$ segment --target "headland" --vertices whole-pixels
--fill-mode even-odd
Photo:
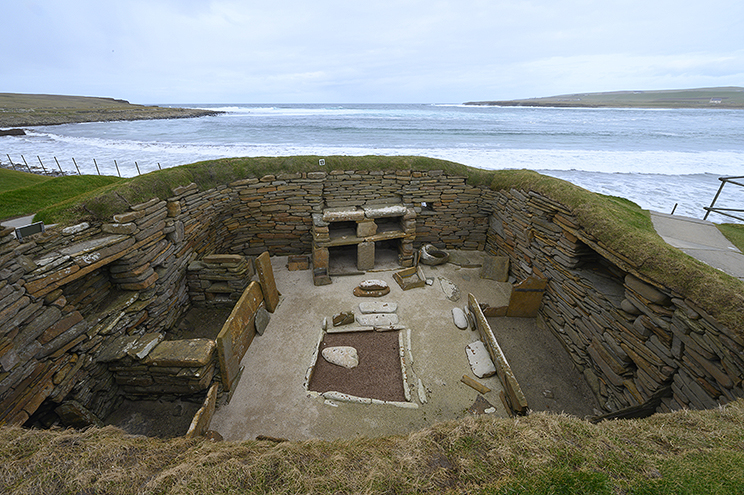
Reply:
[[[510,100],[488,101],[476,101],[466,102],[465,105],[480,106],[502,106],[507,107],[514,106],[537,107],[600,108],[711,108],[744,109],[744,87],[716,87],[708,88],[644,91],[640,90],[632,91],[623,91],[567,94],[554,96]]]
[[[132,104],[125,100],[110,98],[58,95],[5,93],[0,93],[0,127],[18,127],[90,122],[145,120],[157,119],[187,118],[214,115],[220,113],[211,110],[188,108],[177,108]]]

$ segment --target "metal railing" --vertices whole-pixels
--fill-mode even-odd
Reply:
[[[720,208],[713,208],[720,195],[725,185],[729,183],[739,186],[744,187],[744,183],[735,181],[739,179],[744,179],[744,176],[733,176],[731,177],[720,177],[721,184],[709,207],[703,207],[706,211],[704,218],[705,221],[711,212],[737,219],[744,222],[744,218],[725,212],[744,212],[744,209]]]
[[[58,173],[53,167],[45,166],[41,158],[37,154],[37,159],[41,168],[33,164],[29,165],[24,156],[20,155],[24,165],[12,160],[9,154],[6,154],[10,166],[15,170],[19,170],[23,171],[24,167],[30,173],[35,173],[45,175],[68,175],[68,171],[64,170],[55,156],[53,157],[59,171]],[[93,157],[93,162],[98,175],[110,175],[101,172],[97,160]],[[78,175],[82,175],[77,162],[74,157],[70,159],[74,165]],[[117,160],[113,160],[118,176],[122,177],[119,164]],[[141,175],[140,165],[135,160],[134,165],[138,175]],[[162,170],[160,163],[157,163],[158,170]],[[0,160],[0,167],[5,165]]]

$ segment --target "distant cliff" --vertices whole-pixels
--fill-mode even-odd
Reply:
[[[537,98],[497,101],[480,101],[466,102],[465,105],[486,106],[520,106],[543,107],[630,108],[713,108],[744,109],[744,87],[719,87],[675,90],[602,92],[598,93],[579,93]]]

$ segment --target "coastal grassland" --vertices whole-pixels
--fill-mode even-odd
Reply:
[[[728,223],[726,224],[716,224],[716,226],[729,241],[737,247],[740,251],[744,253],[744,224],[732,224]]]
[[[744,297],[742,282],[691,257],[666,243],[655,231],[648,212],[627,199],[593,193],[565,181],[542,175],[531,171],[494,171],[491,187],[496,190],[516,188],[536,191],[568,207],[578,219],[583,229],[599,241],[600,245],[629,260],[637,267],[640,273],[689,298],[724,325],[739,333],[744,331]]]
[[[0,182],[4,191],[0,192],[0,219],[5,219],[34,214],[38,211],[50,205],[63,203],[70,200],[79,201],[88,196],[100,193],[102,187],[122,182],[126,180],[110,176],[74,175],[52,178],[19,172],[12,174],[6,174],[13,171],[0,170]],[[6,189],[5,181],[6,177],[12,180],[18,187]]]
[[[0,193],[45,182],[52,179],[50,177],[13,170],[0,168]]]
[[[177,494],[278,493],[429,493],[674,494],[731,494],[744,492],[744,399],[717,409],[659,414],[640,420],[617,420],[593,424],[568,415],[537,413],[517,419],[473,417],[442,423],[406,436],[278,443],[247,441],[238,443],[179,438],[168,440],[127,435],[113,427],[83,430],[29,430],[16,427],[0,427],[0,491],[9,494],[77,493],[131,494],[140,493]]]
[[[0,127],[14,127],[103,121],[198,117],[219,113],[210,110],[173,108],[131,104],[124,100],[109,98],[57,95],[0,93]]]

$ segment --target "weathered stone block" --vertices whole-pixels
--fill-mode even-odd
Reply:
[[[364,271],[374,269],[375,263],[375,242],[362,242],[357,245],[357,269]]]
[[[143,361],[146,365],[153,366],[196,367],[200,367],[209,363],[214,358],[215,345],[214,341],[210,339],[188,339],[190,340],[164,341],[156,346]]]

